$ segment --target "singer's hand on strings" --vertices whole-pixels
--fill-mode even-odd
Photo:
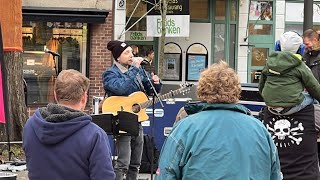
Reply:
[[[132,57],[132,63],[134,64],[131,64],[139,68],[141,63],[144,59],[141,57]]]
[[[155,76],[153,72],[152,71],[151,76],[154,82],[154,84],[160,84],[160,79],[156,74]]]

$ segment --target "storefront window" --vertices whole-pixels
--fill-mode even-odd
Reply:
[[[208,2],[208,0],[189,0],[189,6],[190,18],[193,19],[209,19]]]
[[[285,28],[285,32],[290,31],[294,31],[300,34],[301,35],[303,34],[304,8],[304,3],[302,2],[292,2],[287,0],[286,2],[285,11],[285,22],[286,20]],[[315,2],[313,5],[313,29],[317,31],[320,31],[320,5]],[[291,12],[296,12],[294,13]]]
[[[237,19],[236,20],[237,16],[237,9],[238,5],[237,4],[237,0],[231,0],[231,4],[230,19],[232,21],[236,21]]]
[[[224,0],[216,0],[215,9],[215,20],[225,20],[226,12],[226,3],[225,5],[226,1]]]
[[[300,24],[286,24],[285,27],[285,32],[290,31],[294,31],[301,35],[303,34],[303,25],[302,23]],[[320,25],[313,25],[313,29],[317,31],[320,31]]]
[[[143,18],[139,21],[138,22],[139,18],[131,18],[126,27],[127,30],[132,31],[146,31],[147,26],[146,25],[146,18],[147,17]],[[134,23],[135,23],[136,23],[135,25]],[[134,25],[133,27],[133,23]]]
[[[142,1],[130,0],[126,0],[126,17],[130,17],[130,16],[138,18],[143,16],[147,11],[147,3]],[[141,2],[138,4],[136,3]],[[151,2],[154,3],[154,2],[155,1]]]
[[[236,26],[235,24],[231,24],[230,26],[229,39],[229,65],[230,67],[235,68],[236,66],[236,38],[237,38],[236,33],[237,33]]]
[[[273,8],[273,2],[267,1],[251,1],[250,4],[250,9],[249,20],[262,20],[271,21],[273,18],[272,10]]]
[[[249,34],[252,35],[271,35],[273,31],[272,30],[272,25],[268,24],[249,24]]]
[[[225,25],[223,24],[215,24],[215,35],[214,42],[215,42],[214,49],[214,62],[217,62],[221,60],[225,60]]]
[[[74,69],[84,73],[86,68],[87,34],[87,24],[83,23],[76,23],[46,22],[34,22],[28,21],[23,23],[23,59],[24,63],[23,68],[24,79],[26,80],[28,93],[27,96],[27,104],[45,104],[49,102],[54,102],[53,91],[53,87],[56,76],[61,70],[68,69]],[[45,52],[45,49],[49,50],[59,56],[54,56],[50,53]]]
[[[268,57],[268,53],[269,49],[267,48],[252,48],[252,56],[251,60],[252,58],[251,66],[265,66],[267,57]]]

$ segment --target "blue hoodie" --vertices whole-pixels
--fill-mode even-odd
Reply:
[[[23,135],[23,147],[26,156],[29,179],[64,180],[93,180],[95,179],[114,180],[115,176],[112,165],[111,151],[108,139],[106,133],[98,126],[91,122],[91,117],[82,112],[74,110],[55,104],[50,104],[45,108],[37,109],[33,116],[28,120],[24,128]]]

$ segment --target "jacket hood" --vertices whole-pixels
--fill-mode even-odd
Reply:
[[[289,52],[279,51],[281,52],[272,52],[267,61],[268,73],[276,74],[281,75],[279,74],[284,74],[294,68],[298,66],[302,63],[301,58],[301,56],[298,56]]]
[[[235,111],[249,115],[251,115],[251,113],[249,109],[240,104],[210,104],[202,102],[198,103],[189,103],[184,106],[185,110],[186,111],[188,115],[194,114],[202,111],[209,110],[228,110]]]
[[[37,109],[33,116],[31,116],[29,120],[34,131],[37,137],[41,143],[46,144],[55,144],[60,142],[72,135],[80,129],[87,125],[91,122],[92,118],[88,115],[80,111],[75,110],[64,107],[59,105],[54,104],[50,104],[45,108]]]

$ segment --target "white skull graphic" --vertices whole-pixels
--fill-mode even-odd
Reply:
[[[286,136],[289,136],[290,134],[290,130],[291,124],[288,120],[284,119],[279,119],[281,120],[276,121],[274,125],[274,132],[276,136],[277,136],[279,140],[284,140]]]

